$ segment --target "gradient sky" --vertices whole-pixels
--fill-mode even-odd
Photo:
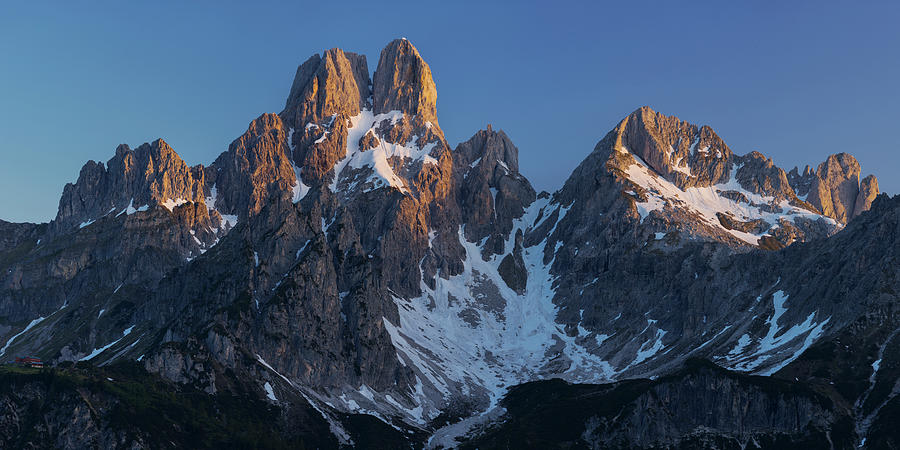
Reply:
[[[506,131],[520,150],[520,169],[539,190],[555,190],[593,147],[623,117],[643,104],[694,123],[711,125],[738,155],[758,149],[784,168],[820,163],[828,154],[847,151],[859,158],[864,172],[877,174],[883,192],[900,192],[900,112],[900,2],[590,2],[396,2],[391,6],[372,0],[312,3],[242,2],[13,2],[0,11],[0,218],[15,221],[46,221],[54,218],[64,183],[74,182],[83,163],[90,159],[107,162],[119,142],[135,146],[162,136],[189,164],[208,164],[261,113],[281,111],[298,63],[332,46],[366,55],[373,71],[382,47],[396,37],[408,37],[430,65],[437,85],[439,120],[452,147],[489,123]]]

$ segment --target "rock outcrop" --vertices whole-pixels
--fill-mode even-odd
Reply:
[[[252,122],[246,132],[232,143],[226,152],[222,153],[210,167],[208,177],[210,185],[216,189],[214,205],[207,205],[226,214],[238,215],[239,220],[246,220],[249,216],[257,213],[268,203],[275,201],[275,198],[292,198],[294,188],[297,184],[294,170],[289,155],[287,133],[279,116],[274,114],[264,114]]]
[[[205,177],[202,166],[189,167],[162,138],[150,143],[133,150],[124,144],[117,147],[115,156],[105,164],[90,161],[82,168],[77,183],[65,185],[53,226],[55,230],[64,231],[80,224],[95,220],[108,214],[117,214],[130,208],[139,208],[143,205],[154,206],[160,204],[180,204],[186,202],[200,203],[204,200]]]
[[[776,202],[786,200],[795,202],[797,198],[788,180],[787,175],[782,169],[775,166],[773,161],[758,152],[754,151],[740,158],[740,168],[735,172],[735,177],[742,187],[753,193],[768,197],[773,197]]]
[[[843,153],[829,156],[818,168],[817,175],[810,187],[810,193],[807,199],[810,203],[825,214],[831,216],[844,223],[851,217],[859,191],[859,181],[860,167],[857,161],[850,155]]]
[[[864,179],[865,184],[861,186],[860,177],[861,169],[859,163],[853,156],[846,153],[841,153],[828,156],[827,160],[819,165],[814,177],[809,181],[809,193],[806,201],[823,214],[834,218],[842,223],[846,223],[851,219],[869,208],[873,199],[878,193],[877,181],[874,176],[869,176]]]
[[[302,64],[298,69],[284,109],[280,114],[286,130],[290,130],[289,137],[292,161],[300,168],[302,182],[314,187],[322,184],[337,162],[346,156],[347,135],[350,119],[358,115],[368,104],[371,94],[368,68],[365,56],[344,52],[339,49],[330,49],[321,56],[315,55]]]
[[[618,128],[616,146],[623,148],[642,159],[655,171],[669,179],[679,187],[706,186],[726,182],[730,175],[730,164],[733,153],[717,134],[708,126],[699,127],[681,120],[674,116],[666,116],[645,106],[637,110],[624,119]]]
[[[334,114],[343,114],[349,117],[355,116],[365,107],[370,94],[370,84],[366,56],[343,52],[341,49],[331,49],[321,55],[314,55],[298,67],[285,107],[280,115],[289,128],[302,129],[307,123],[318,123]]]
[[[437,125],[436,100],[437,95],[430,68],[413,45],[407,39],[397,39],[388,44],[381,52],[378,66],[374,74],[373,105],[375,114],[386,113],[397,110],[416,117],[423,122],[430,122]]]
[[[879,190],[877,178],[873,175],[868,175],[860,181],[859,192],[854,204],[853,212],[851,218],[855,217],[870,209],[872,204],[879,193]]]
[[[484,249],[489,254],[498,254],[508,251],[504,247],[511,233],[514,219],[518,219],[524,214],[525,210],[535,199],[536,194],[527,179],[519,173],[518,150],[503,131],[494,131],[489,124],[487,129],[479,131],[469,140],[458,145],[454,152],[454,164],[460,189],[460,203],[462,215],[465,219],[466,239],[475,242],[488,238]]]

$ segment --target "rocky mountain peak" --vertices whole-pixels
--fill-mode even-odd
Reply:
[[[736,179],[742,187],[753,193],[773,198],[778,201],[787,200],[792,201],[796,199],[796,195],[790,184],[786,173],[774,164],[774,161],[757,151],[753,151],[737,159],[740,165],[735,174]]]
[[[437,124],[436,105],[436,89],[429,66],[421,56],[416,48],[406,39],[396,39],[390,43],[382,50],[377,68],[374,75],[373,109],[375,114],[386,113],[397,110],[401,111],[407,114],[419,116],[421,120]]]
[[[453,153],[455,170],[461,175],[461,203],[463,215],[466,219],[466,237],[472,241],[480,241],[485,238],[489,238],[485,245],[485,254],[503,253],[506,239],[512,229],[513,220],[522,216],[526,207],[535,200],[536,194],[529,182],[518,171],[518,150],[504,131],[494,131],[489,124],[486,130],[480,130],[468,140],[459,144]]]
[[[416,49],[407,40],[392,41],[382,52],[374,80],[370,83],[364,57],[336,49],[312,57],[299,67],[284,111],[280,114],[288,136],[290,154],[302,184],[315,190],[325,184],[333,191],[344,191],[348,195],[388,186],[405,193],[419,192],[418,186],[425,180],[419,178],[420,168],[433,166],[449,148],[437,123],[435,102],[436,93],[430,70]]]
[[[736,156],[710,127],[694,125],[643,107],[626,117],[597,144],[593,153],[578,167],[554,200],[567,207],[575,202],[570,214],[583,214],[587,217],[595,216],[603,209],[608,218],[614,210],[638,222],[640,229],[652,230],[653,241],[668,245],[678,242],[673,232],[671,240],[661,239],[674,231],[683,239],[723,242],[735,247],[748,245],[759,246],[777,242],[776,248],[800,240],[809,240],[834,234],[841,226],[796,197],[784,171],[759,152]],[[527,233],[526,243],[535,240]],[[584,242],[595,242],[593,237]]]
[[[326,51],[321,55],[314,55],[298,67],[284,110],[280,114],[285,123],[290,127],[300,129],[308,123],[318,123],[330,116],[337,114],[344,114],[349,117],[357,115],[365,106],[370,94],[368,68],[365,56],[347,52],[335,48]]]
[[[122,144],[117,147],[115,156],[107,162],[106,167],[101,163],[90,161],[83,167],[76,183],[65,186],[53,228],[59,230],[95,220],[99,217],[128,209],[159,204],[168,205],[203,201],[205,181],[202,166],[189,167],[171,147],[161,138],[150,143],[146,143],[133,150],[128,145]]]
[[[208,205],[224,213],[247,217],[260,211],[266,203],[275,199],[289,196],[297,182],[290,157],[286,130],[281,117],[275,114],[264,114],[251,122],[246,132],[231,143],[228,150],[220,155],[210,168],[209,182],[216,188],[217,194],[213,205]]]
[[[804,198],[808,195],[810,186],[815,175],[814,170],[808,165],[806,165],[801,173],[798,167],[795,167],[787,173],[787,179],[797,195]]]
[[[699,127],[684,121],[675,116],[667,116],[644,106],[635,111],[624,119],[615,130],[617,148],[623,148],[640,158],[655,171],[670,180],[681,188],[696,186],[706,186],[728,181],[732,152],[711,128],[707,126]]]
[[[472,168],[490,166],[489,170],[493,170],[494,166],[501,165],[506,166],[507,171],[518,172],[518,150],[504,131],[494,131],[489,123],[485,129],[478,131],[467,141],[458,146],[455,153],[456,162],[463,165],[472,164]],[[481,161],[487,163],[482,166]]]
[[[818,167],[815,173],[815,177],[810,177],[808,196],[806,200],[823,214],[834,218],[842,223],[846,223],[851,219],[869,208],[873,199],[878,193],[877,179],[872,175],[860,181],[861,168],[859,163],[852,155],[845,153],[832,154],[822,163]]]

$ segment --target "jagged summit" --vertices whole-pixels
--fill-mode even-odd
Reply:
[[[388,187],[404,192],[419,192],[416,177],[422,167],[441,160],[441,153],[450,152],[436,118],[436,91],[428,65],[408,39],[398,39],[385,46],[375,73],[375,81],[370,80],[366,57],[335,48],[313,56],[299,66],[282,111],[277,115],[263,115],[252,123],[247,134],[236,140],[230,149],[208,168],[200,166],[189,168],[164,141],[159,140],[132,150],[126,145],[120,145],[107,165],[91,162],[85,165],[77,182],[65,188],[53,229],[67,228],[94,220],[113,211],[167,203],[202,203],[209,197],[211,209],[221,208],[221,214],[241,216],[258,212],[272,192],[293,191],[294,197],[324,185],[336,189],[343,183],[365,189]]]
[[[351,117],[356,115],[368,105],[375,115],[398,111],[411,116],[420,116],[422,121],[437,125],[436,102],[436,88],[428,65],[413,45],[406,38],[393,40],[382,51],[373,79],[370,79],[365,55],[359,55],[336,48],[325,51],[322,55],[314,55],[298,67],[284,110],[280,114],[289,127],[298,128],[308,123],[314,123],[334,114],[342,113]]]
[[[428,65],[409,41],[399,39],[388,44],[382,52],[373,81],[369,80],[365,57],[333,49],[312,57],[299,67],[284,109],[280,115],[287,127],[291,155],[302,183],[314,189],[327,185],[333,192],[343,185],[360,188],[364,191],[385,187],[418,196],[416,177],[423,167],[441,160],[441,154],[449,150],[437,122],[435,101],[436,92]]]
[[[62,230],[110,214],[147,205],[163,204],[168,205],[202,201],[204,197],[205,175],[202,166],[189,167],[165,141],[158,139],[150,143],[146,143],[133,150],[124,144],[118,146],[114,157],[105,164],[90,161],[82,168],[76,183],[69,183],[64,188],[54,225],[55,229]]]
[[[877,179],[872,175],[860,179],[861,167],[856,158],[847,153],[831,154],[814,172],[808,165],[801,176],[796,166],[788,175],[792,185],[800,196],[822,213],[834,218],[842,223],[846,223],[871,207],[872,202],[879,192]]]
[[[224,214],[235,215],[243,220],[259,212],[266,204],[277,203],[278,199],[292,197],[294,187],[298,185],[287,142],[287,132],[281,118],[275,114],[264,114],[251,122],[246,132],[231,143],[227,151],[221,154],[210,167],[209,174],[210,193],[215,189],[216,197],[208,207],[216,209]]]
[[[344,114],[348,116],[355,116],[364,108],[371,94],[368,68],[365,56],[347,52],[336,48],[325,51],[322,55],[314,55],[298,67],[284,110],[279,114],[289,127],[299,128],[308,123],[315,123],[335,114]]]
[[[733,153],[708,125],[700,127],[681,120],[674,116],[667,116],[653,110],[647,106],[643,106],[625,118],[615,129],[617,146],[624,148],[641,158],[654,170],[670,179],[681,188],[697,186],[706,186],[727,181],[728,174],[728,165]]]
[[[762,153],[754,151],[742,156],[735,154],[710,127],[691,124],[676,117],[661,114],[645,106],[626,117],[595,147],[595,154],[585,161],[608,161],[603,172],[609,171],[626,184],[618,189],[634,200],[634,210],[642,223],[646,220],[662,234],[679,228],[683,235],[720,240],[736,238],[735,242],[777,248],[797,241],[827,236],[837,231],[857,207],[856,198],[860,196],[859,211],[867,209],[877,182],[870,178],[862,188],[858,188],[858,164],[848,158],[831,157],[820,169],[821,177],[807,172],[804,179],[794,170],[790,176]],[[564,192],[574,193],[576,188],[570,185]],[[806,195],[812,189],[823,194]],[[795,189],[803,189],[803,195],[798,195]]]
[[[657,112],[644,105],[626,117],[615,129],[616,145],[638,156],[654,171],[669,180],[681,189],[727,183],[733,175],[742,187],[753,193],[788,201],[834,219],[843,224],[867,209],[878,192],[876,179],[872,176],[860,179],[860,165],[852,155],[841,153],[831,155],[814,171],[807,165],[801,176],[797,167],[787,173],[759,151],[754,151],[742,156],[736,155],[709,126],[699,126]]]
[[[430,68],[410,41],[403,39],[395,39],[382,50],[378,66],[374,75],[374,86],[373,90],[374,110],[376,114],[398,110],[408,114],[420,116],[423,121],[429,121],[437,125],[436,100],[437,94]]]

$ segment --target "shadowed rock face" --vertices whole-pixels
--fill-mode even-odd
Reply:
[[[657,380],[630,380],[612,385],[569,385],[558,380],[534,382],[515,387],[502,403],[506,414],[462,441],[461,448],[491,448],[505,446],[520,448],[543,448],[561,445],[590,448],[647,448],[705,449],[819,447],[852,448],[854,442],[850,424],[845,412],[824,397],[799,384],[780,380],[766,380],[729,373],[707,362],[694,360],[673,375]]]
[[[466,238],[473,242],[488,238],[485,248],[486,255],[502,253],[513,249],[503,249],[512,229],[513,220],[523,216],[526,207],[535,200],[535,193],[529,182],[518,171],[518,150],[503,131],[494,132],[489,124],[488,129],[479,131],[469,140],[458,145],[454,153],[454,164],[460,186],[461,207],[466,226]]]
[[[787,177],[790,184],[798,196],[804,198],[808,195],[812,181],[815,176],[815,172],[808,164],[803,170],[802,175],[796,166],[787,173]]]
[[[35,241],[46,232],[47,224],[17,223],[13,223],[0,220],[0,251],[4,252],[14,249],[27,241]]]

